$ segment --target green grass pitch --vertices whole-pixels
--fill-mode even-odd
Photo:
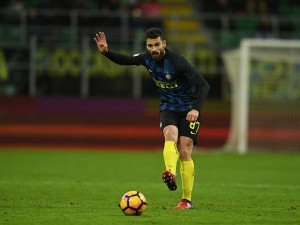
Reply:
[[[179,178],[179,189],[175,192],[170,192],[161,180],[161,174],[164,169],[161,152],[89,151],[60,151],[0,150],[0,225],[16,224],[23,225],[80,225],[110,225],[114,224],[161,225],[222,224],[226,225],[249,224],[300,224],[300,153],[252,153],[241,155],[218,152],[194,153],[194,159],[196,167],[196,176],[193,194],[195,209],[183,211],[172,210],[181,198],[181,186]],[[128,190],[139,190],[147,197],[148,206],[142,216],[134,217],[125,216],[118,207],[119,198]]]

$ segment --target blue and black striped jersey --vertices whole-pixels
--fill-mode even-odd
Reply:
[[[160,110],[169,110],[181,112],[187,112],[193,109],[200,111],[206,99],[209,89],[209,84],[183,56],[166,48],[166,53],[164,58],[159,61],[154,60],[148,52],[137,54],[130,56],[109,51],[104,55],[112,61],[120,65],[143,65],[149,72],[159,92],[161,100]]]

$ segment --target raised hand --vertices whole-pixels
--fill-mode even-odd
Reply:
[[[107,45],[106,38],[104,32],[99,32],[99,34],[96,34],[96,37],[94,37],[94,40],[97,45],[98,48],[101,53],[107,53],[108,51],[108,43]]]

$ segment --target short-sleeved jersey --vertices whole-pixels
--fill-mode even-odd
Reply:
[[[177,53],[166,49],[166,53],[163,59],[159,61],[153,59],[149,53],[147,52],[130,56],[125,55],[109,51],[105,56],[114,62],[121,65],[143,65],[148,71],[158,90],[161,99],[160,110],[168,110],[182,112],[187,112],[193,109],[200,110],[206,98],[209,88],[209,86],[205,79],[196,71],[184,57]]]

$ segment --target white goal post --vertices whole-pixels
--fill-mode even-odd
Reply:
[[[230,82],[231,86],[232,105],[230,135],[224,149],[246,153],[250,147],[258,149],[269,149],[294,150],[300,147],[300,141],[297,141],[300,137],[299,131],[300,127],[300,41],[296,40],[247,39],[242,40],[238,50],[228,51],[223,54],[223,59]]]

